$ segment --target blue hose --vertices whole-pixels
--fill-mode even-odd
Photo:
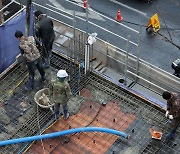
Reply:
[[[100,132],[105,132],[107,133],[116,135],[121,136],[127,139],[128,137],[129,136],[125,133],[115,130],[107,128],[95,127],[84,127],[80,128],[77,128],[73,129],[65,130],[58,132],[51,133],[47,134],[39,135],[28,137],[21,138],[8,140],[2,141],[0,141],[0,146],[2,146],[12,144],[27,142],[38,140],[50,138],[66,135],[75,133],[86,132],[95,132],[93,131]]]

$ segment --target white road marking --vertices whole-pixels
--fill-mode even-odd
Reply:
[[[73,10],[70,10],[66,9],[55,0],[50,0],[48,1],[54,5],[54,6],[58,8],[58,10],[60,10],[68,12],[72,14]],[[105,21],[101,16],[96,14],[92,12],[89,12],[88,17],[94,19],[98,20]],[[86,13],[75,11],[76,15],[84,17],[86,17]],[[73,2],[67,1],[71,3]],[[75,4],[74,2],[73,4]]]
[[[144,16],[147,16],[147,14],[143,12],[131,7],[119,2],[115,0],[110,0],[110,1],[120,5],[126,8],[136,12]]]
[[[83,0],[73,0],[76,1],[78,3],[83,3]]]
[[[115,19],[112,19],[98,12],[93,10],[94,9],[88,8],[90,12],[94,12],[94,14],[98,14],[98,15],[103,17],[114,22],[115,22],[120,25],[126,28],[139,34],[139,31],[136,30],[128,26],[116,21]],[[74,4],[75,5],[82,7],[82,4],[81,6],[70,1],[71,0],[65,0],[67,1]],[[81,1],[79,0],[74,0],[77,1]],[[84,0],[80,0],[82,1]]]
[[[49,0],[49,2],[50,2],[55,6],[61,10],[65,10],[65,8],[60,5],[56,0]]]
[[[115,36],[124,40],[125,41],[127,41],[126,37],[125,39],[124,37],[112,32],[111,31],[104,28],[103,27],[96,24],[90,21],[88,21],[88,23],[97,27]],[[59,8],[51,6],[51,5],[48,4],[46,5],[55,9],[60,10]],[[138,44],[132,41],[129,41],[130,43],[136,46],[138,46]],[[77,18],[81,19],[81,20],[85,21],[87,20],[77,16]],[[63,11],[62,9],[62,11],[67,13],[71,15],[72,15],[72,11],[71,13],[66,12],[68,11]],[[48,0],[51,1],[55,1],[53,0]],[[139,33],[138,30],[137,33]],[[134,31],[136,31],[135,29]]]
[[[139,34],[139,31],[136,30],[128,26],[116,21],[115,19],[112,19],[104,15],[97,12],[93,10],[92,11],[94,12],[109,20],[111,20],[111,21],[116,23],[126,28]]]
[[[92,22],[88,22],[91,24],[97,27],[98,27],[103,30],[115,36],[124,40],[124,41],[128,41],[125,37],[124,39],[124,37],[112,32],[112,31],[106,29]],[[128,42],[136,46],[138,46],[138,44],[132,41],[130,41]]]

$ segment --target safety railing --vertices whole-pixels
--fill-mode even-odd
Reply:
[[[4,6],[0,9],[0,13],[2,13],[2,16],[0,17],[4,18],[4,15],[3,10],[4,10],[10,6],[11,5],[15,4],[21,7],[20,8],[20,9],[12,15],[6,20],[2,19],[2,22],[0,22],[0,26],[1,26],[9,21],[15,17],[19,15],[18,14],[22,12],[24,9],[25,11],[25,6],[24,5],[20,5],[20,3],[19,3],[14,0],[12,0],[12,1],[8,3],[8,4]]]
[[[111,68],[119,74],[126,80],[126,78],[130,80],[135,84],[136,83],[143,85],[148,88],[161,94],[163,90],[167,90],[179,92],[180,83],[180,79],[161,69],[146,62],[131,54],[127,51],[128,49],[124,50],[116,47],[109,43],[98,38],[96,42],[92,45],[90,45],[90,55],[89,60],[93,61],[90,63],[90,68],[93,72],[93,70],[102,70],[103,67]],[[49,5],[48,4],[49,8],[44,7],[38,4],[34,3],[36,5],[40,8],[41,7],[51,12],[57,13],[64,16],[71,20],[71,25],[65,24],[60,21],[56,20],[60,25],[60,27],[67,27],[65,31],[72,33],[71,37],[65,34],[66,33],[61,33],[61,37],[66,37],[68,38],[66,42],[61,44],[56,42],[59,46],[64,48],[69,51],[66,54],[68,58],[71,54],[72,56],[72,52],[76,53],[78,51],[77,47],[80,46],[82,47],[81,54],[83,57],[85,54],[85,50],[87,38],[90,34],[85,31],[80,30],[74,26],[77,18],[84,21],[88,20],[77,16],[73,12],[69,13]],[[89,21],[87,23],[97,27],[103,29],[102,27],[95,24]],[[83,58],[75,57],[71,56],[72,60],[80,60],[78,59],[84,60]],[[84,35],[83,40],[77,40],[80,34]],[[129,39],[124,40],[128,43],[132,43]],[[138,45],[137,43],[133,45],[135,45],[138,51]],[[96,62],[92,60],[95,56]],[[121,36],[115,36],[117,37],[122,39]]]

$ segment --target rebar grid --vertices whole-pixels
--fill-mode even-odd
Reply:
[[[136,116],[136,120],[125,130],[126,133],[131,134],[132,137],[129,142],[121,138],[114,139],[114,136],[108,134],[100,133],[99,134],[93,133],[86,133],[89,139],[86,141],[86,145],[90,144],[99,144],[102,146],[106,146],[107,144],[112,142],[112,144],[109,148],[106,153],[117,153],[118,150],[123,150],[129,147],[133,149],[134,147],[141,151],[138,153],[160,153],[160,152],[165,154],[171,152],[178,153],[176,145],[180,142],[176,136],[176,140],[166,143],[165,139],[162,139],[160,146],[156,146],[152,145],[153,141],[150,136],[148,128],[152,126],[157,126],[166,133],[170,130],[167,129],[165,124],[167,121],[164,117],[164,113],[134,96],[129,92],[91,72],[87,78],[83,73],[83,69],[72,63],[70,64],[65,58],[61,58],[57,55],[53,55],[51,61],[52,66],[51,70],[52,72],[52,76],[55,75],[58,69],[66,69],[70,76],[70,85],[74,94],[77,94],[78,91],[84,87],[89,88],[92,92],[94,96],[93,100],[96,102],[96,108],[92,107],[86,110],[89,116],[81,118],[81,120],[77,122],[73,122],[80,126],[85,122],[87,126],[92,126],[99,122],[102,124],[107,120],[111,122],[106,124],[107,127],[112,128],[116,124],[117,129],[125,128],[128,120],[132,120],[131,117],[127,118],[124,114],[131,114]],[[12,96],[8,94],[4,95],[5,92],[11,90],[17,83],[27,71],[21,67],[17,67],[4,78],[2,80],[5,84],[7,88],[3,89],[4,84],[0,86],[0,87],[3,92],[1,92],[1,96],[5,96],[2,103],[7,106],[6,110],[12,111],[13,115],[8,117],[11,117],[10,121],[5,124],[1,125],[1,131],[3,131],[2,127],[5,127],[8,131],[3,139],[20,138],[18,137],[30,136],[38,133],[39,129],[37,122],[39,122],[41,128],[49,121],[53,118],[52,112],[45,110],[39,109],[38,116],[39,120],[37,120],[37,107],[34,103],[33,96],[35,92],[29,93],[25,93],[16,89]],[[116,117],[116,115],[111,115],[111,112],[103,113],[103,119],[99,119],[103,109],[102,102],[108,102],[114,100],[118,100],[120,103],[117,104],[122,111],[124,115],[120,117]],[[74,134],[72,140],[75,140],[77,145],[72,146],[68,146],[62,138],[59,142],[59,138],[54,139],[52,140],[58,141],[60,146],[57,146],[56,150],[63,145],[67,148],[69,148],[74,151],[83,151],[87,154],[89,152],[86,147],[78,147],[80,149],[77,149],[81,138],[84,133],[80,134]],[[0,148],[1,152],[9,154],[10,153],[17,153],[25,144],[12,145],[3,147]],[[20,108],[19,104],[17,104],[21,102],[26,102],[26,108]],[[80,82],[78,80],[78,73],[81,73]],[[117,110],[114,108],[110,108],[110,110]],[[100,95],[97,91],[101,91]],[[179,134],[179,129],[177,134]],[[93,115],[90,113],[94,113]]]
[[[138,152],[143,153],[156,153],[160,152],[165,154],[165,153],[169,154],[169,151],[177,153],[179,149],[177,147],[177,151],[173,148],[178,144],[179,140],[178,136],[179,132],[176,134],[177,138],[176,140],[172,141],[168,141],[164,138],[162,138],[160,146],[154,145],[151,144],[155,141],[151,140],[150,134],[148,128],[155,126],[162,130],[164,134],[167,134],[170,130],[170,129],[167,125],[168,120],[164,117],[164,113],[159,110],[158,109],[135,97],[127,92],[116,86],[113,86],[113,84],[109,85],[110,83],[105,81],[98,77],[94,75],[90,75],[89,80],[90,80],[89,84],[98,89],[104,92],[109,95],[109,99],[113,99],[121,101],[119,105],[124,112],[127,113],[131,113],[137,117],[141,122],[137,122],[132,125],[134,126],[130,129],[132,130],[127,130],[127,132],[133,134],[133,140],[129,141],[133,144],[137,145],[141,147],[141,151]],[[136,131],[137,130],[143,130],[138,134],[134,135],[134,131]],[[143,139],[148,138],[148,141]],[[166,148],[166,150],[163,149]],[[140,128],[139,126],[140,123]]]
[[[0,107],[1,113],[1,122],[0,126],[1,134],[1,140],[23,137],[27,136],[31,136],[38,133],[40,128],[46,125],[48,121],[51,121],[54,117],[50,111],[45,110],[45,111],[41,109],[37,115],[36,105],[34,102],[34,95],[37,90],[43,88],[41,85],[37,85],[37,87],[31,92],[26,92],[23,90],[24,84],[28,75],[27,68],[25,67],[21,67],[19,64],[9,71],[7,75],[6,75],[1,78],[0,91],[1,109]],[[71,78],[70,85],[74,95],[76,95],[80,88],[81,88],[85,85],[81,84],[85,77],[84,76],[82,70],[75,65],[64,58],[60,58],[58,55],[54,54],[51,59],[51,63],[52,67],[50,71],[51,76],[47,77],[50,79],[56,76],[57,70],[62,69],[66,69]],[[26,144],[19,144],[17,145],[13,145],[2,147],[0,149],[1,152],[9,154],[10,153],[16,153]],[[78,82],[78,73],[80,73],[81,77]],[[38,115],[39,120],[36,119]],[[36,75],[35,78],[39,78]],[[39,126],[38,128],[38,123],[39,121]]]
[[[16,67],[15,67],[8,72],[8,75],[6,75],[2,78],[0,80],[0,102],[2,102],[4,98],[7,98],[10,93],[11,93],[13,89],[15,89],[18,83],[19,82],[25,78],[27,71],[27,69],[23,67],[18,66]]]
[[[167,133],[165,122],[168,122],[164,117],[164,113],[150,105],[135,97],[127,91],[127,93],[119,87],[111,83],[106,80],[92,73],[88,77],[88,85],[85,86],[85,88],[92,92],[92,98],[85,98],[81,108],[79,111],[87,114],[89,116],[83,116],[79,117],[78,113],[71,119],[73,123],[69,123],[68,128],[63,125],[58,129],[69,129],[77,127],[98,126],[105,126],[109,128],[120,130],[126,127],[125,132],[131,135],[130,139],[129,141],[122,138],[114,137],[113,135],[102,133],[77,133],[72,135],[68,135],[66,139],[61,138],[55,138],[50,140],[49,143],[50,149],[45,149],[51,153],[61,152],[64,153],[68,153],[72,150],[74,154],[79,153],[85,154],[88,153],[96,153],[92,148],[99,150],[99,153],[102,153],[102,146],[105,150],[107,146],[108,148],[105,153],[109,154],[116,153],[128,149],[133,154],[137,154],[136,149],[138,150],[138,154],[143,153],[151,154],[158,153],[168,154],[173,152],[178,154],[178,149],[174,149],[174,147],[177,148],[178,140],[172,141],[167,142],[163,137],[162,142],[152,139],[148,129],[154,126],[160,128],[163,132]],[[105,107],[101,104],[104,102],[107,102],[106,108],[110,102],[114,102],[108,109],[109,112],[105,112],[103,111]],[[127,117],[128,114],[135,115],[136,117],[135,121],[127,128],[127,124],[131,120],[133,116]],[[121,110],[120,113],[124,115],[118,116],[118,112],[113,112],[114,110],[118,110],[119,106]],[[83,106],[85,102],[93,102],[85,106]],[[38,143],[35,143],[40,147],[43,146]],[[32,151],[26,152],[31,153]]]

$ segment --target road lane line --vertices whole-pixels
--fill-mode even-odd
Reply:
[[[147,16],[147,14],[143,12],[131,7],[124,4],[116,1],[117,0],[109,0],[112,2],[120,5],[126,8],[136,12],[144,16]]]
[[[93,10],[92,8],[88,8],[88,10],[93,12],[99,15],[100,16],[101,16],[107,19],[120,25],[134,32],[139,34],[139,31],[136,30],[128,26],[116,21],[115,19],[112,19],[108,17],[107,16],[102,14],[98,12]],[[78,6],[82,8],[84,7],[80,5],[70,1],[71,0],[64,0]]]
[[[127,39],[122,36],[119,35],[110,31],[111,30],[106,29],[101,26],[94,23],[90,21],[87,22],[90,23],[90,24],[95,26],[113,35],[124,40],[125,41],[127,41]],[[45,5],[48,6],[52,8],[60,11],[68,14],[72,16],[73,15],[65,11],[61,10],[60,9],[55,7],[48,4]],[[86,19],[84,19],[78,16],[75,17],[81,20],[86,22]],[[134,42],[130,41],[129,40],[130,43],[136,46],[138,46],[138,44]],[[47,9],[49,8],[47,7],[46,7]]]
[[[139,31],[136,30],[126,25],[116,21],[114,18],[114,20],[106,16],[95,11],[91,9],[91,11],[96,13],[107,19],[120,25],[134,32],[139,34]]]
[[[74,19],[61,13],[53,10],[49,8],[39,4],[35,2],[33,2],[33,4],[39,7],[41,7],[45,9],[53,12],[60,15],[72,20]],[[47,5],[48,5],[48,4],[47,3]]]
[[[49,0],[50,4],[51,3],[58,8],[65,11],[69,12],[73,12],[73,10],[70,10],[64,8],[64,6],[63,8],[59,2],[56,1],[58,0]],[[98,20],[105,21],[105,19],[99,15],[98,15],[93,12],[89,12],[89,18],[90,18]],[[76,11],[76,15],[84,17],[86,17],[86,13]],[[71,1],[70,3],[72,3]]]

